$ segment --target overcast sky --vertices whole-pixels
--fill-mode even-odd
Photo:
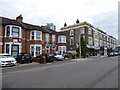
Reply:
[[[117,38],[118,36],[118,1],[120,0],[0,0],[0,16],[6,17],[8,18],[15,19],[18,15],[22,14],[23,18],[23,21],[29,23],[42,26],[42,25],[46,25],[48,23],[54,23],[59,31],[66,21],[67,25],[71,25],[75,23],[78,18],[80,22],[86,21],[99,28],[106,32],[108,34],[113,36]]]

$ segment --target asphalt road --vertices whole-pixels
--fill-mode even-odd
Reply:
[[[2,79],[2,84],[3,88],[118,88],[118,57],[107,57],[101,58],[95,57],[97,58],[90,58],[85,60],[69,61],[58,62],[47,64],[36,64],[26,65],[20,66],[20,65],[13,67],[7,67],[3,68]]]

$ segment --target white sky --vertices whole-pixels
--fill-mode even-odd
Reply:
[[[66,21],[67,25],[71,25],[75,23],[78,18],[80,22],[86,21],[101,29],[106,32],[106,33],[116,37],[117,39],[118,35],[118,1],[120,0],[1,0],[0,3],[0,14],[1,16],[9,18],[14,19],[19,15],[22,14],[23,16],[24,22],[25,22],[37,25],[45,25],[48,23],[54,23],[59,31]]]

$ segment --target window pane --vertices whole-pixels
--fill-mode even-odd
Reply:
[[[19,28],[15,27],[13,27],[13,32],[19,32]]]
[[[8,36],[10,35],[10,27],[9,26],[7,27],[6,36]]]
[[[34,32],[32,32],[31,33],[34,37]]]
[[[49,42],[49,34],[46,34],[46,41]]]
[[[34,56],[34,46],[32,46],[31,49],[31,55]]]
[[[33,35],[31,39],[34,40],[34,36]]]
[[[36,40],[40,40],[40,36],[36,36]]]
[[[19,45],[12,45],[12,51],[11,49],[12,53],[12,56],[17,56],[19,52]]]
[[[31,35],[31,40],[34,40],[34,32],[32,30]]]
[[[12,33],[13,37],[19,37],[19,28],[15,27],[12,28]]]
[[[13,37],[19,37],[19,34],[14,32],[13,33]]]
[[[36,51],[40,51],[40,47],[37,46],[36,49]]]
[[[58,38],[60,38],[59,40],[61,43],[62,39],[61,36]]]
[[[70,45],[74,45],[74,38],[72,36],[70,39]]]
[[[36,39],[39,40],[40,40],[41,34],[41,32],[37,31],[36,34]]]
[[[70,30],[70,36],[74,35],[74,31],[72,30]]]
[[[36,56],[39,56],[40,54],[40,47],[38,46],[36,46]]]
[[[55,39],[55,35],[52,35],[52,42],[53,42],[57,41]]]
[[[9,44],[6,44],[6,53],[10,54],[9,53]]]

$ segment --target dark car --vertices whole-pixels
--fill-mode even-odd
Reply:
[[[54,54],[42,54],[38,56],[35,58],[39,58],[39,62],[42,63],[44,63],[43,57],[45,56],[46,63],[47,62],[53,62],[54,60]]]
[[[46,58],[46,62],[53,62],[55,57],[54,58],[54,54],[45,54]]]
[[[30,53],[22,53],[18,54],[16,58],[17,62],[18,63],[22,63],[20,64],[25,63],[32,63],[33,59],[33,58]]]

